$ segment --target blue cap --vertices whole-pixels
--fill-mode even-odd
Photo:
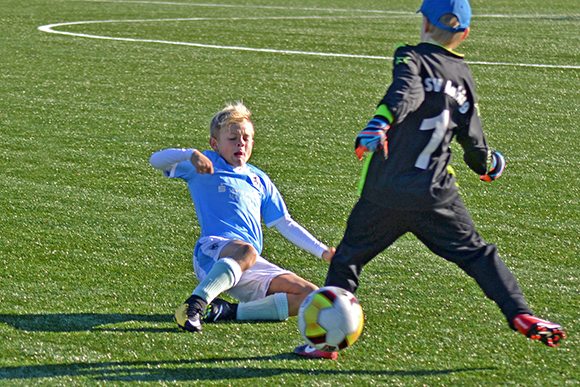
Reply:
[[[442,29],[452,32],[463,32],[469,27],[471,16],[471,8],[468,0],[424,0],[419,11],[428,19],[430,23]],[[456,16],[460,23],[458,27],[454,28],[449,27],[440,22],[439,19],[445,14],[452,14]]]

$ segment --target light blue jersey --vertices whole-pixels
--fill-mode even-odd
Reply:
[[[214,174],[198,174],[195,167],[188,161],[178,163],[176,167],[164,172],[167,177],[183,179],[187,183],[195,208],[198,220],[201,227],[201,237],[210,236],[217,236],[242,240],[254,246],[261,255],[263,245],[263,237],[261,225],[262,217],[269,228],[278,220],[289,215],[284,201],[278,190],[267,175],[262,171],[248,163],[242,167],[234,167],[225,162],[223,158],[215,152],[210,150],[202,152],[213,162]]]

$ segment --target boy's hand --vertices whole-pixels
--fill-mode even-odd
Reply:
[[[488,173],[485,175],[480,176],[480,180],[488,182],[492,181],[500,177],[504,169],[506,164],[504,156],[500,153],[495,151],[491,153],[492,162],[492,166]]]
[[[387,149],[385,145],[386,139],[386,132],[391,126],[379,116],[375,116],[368,124],[366,128],[359,133],[355,142],[355,151],[358,158],[362,160],[364,152],[373,152],[382,148],[384,151],[386,156]]]
[[[203,174],[213,174],[214,170],[213,165],[210,159],[197,150],[194,150],[190,160],[192,164],[196,169],[198,173]]]
[[[332,247],[322,253],[322,259],[327,262],[330,263],[336,251],[336,248]]]

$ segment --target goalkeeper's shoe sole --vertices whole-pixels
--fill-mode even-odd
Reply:
[[[541,319],[532,315],[526,315],[522,314],[515,317],[513,322],[518,331],[527,337],[534,340],[538,340],[551,347],[555,347],[559,346],[561,340],[566,339],[566,333],[561,325],[545,320]]]
[[[335,360],[338,356],[338,351],[331,352],[327,352],[319,350],[307,344],[303,344],[296,347],[293,351],[293,353],[299,356],[315,359],[330,359]]]
[[[189,304],[182,304],[175,312],[174,318],[178,326],[185,331],[202,333],[200,313],[196,312],[192,312],[188,313]]]
[[[201,322],[205,324],[208,323],[213,323],[221,321],[227,321],[236,320],[238,304],[234,304],[218,298],[216,298],[208,305],[202,317],[201,318]]]

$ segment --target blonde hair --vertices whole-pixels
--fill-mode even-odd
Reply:
[[[234,104],[230,103],[226,105],[226,107],[216,114],[215,114],[210,123],[210,136],[217,139],[222,128],[233,123],[237,123],[242,122],[246,120],[252,123],[251,118],[251,112],[243,103],[238,101]]]
[[[463,32],[454,32],[448,31],[431,24],[431,27],[429,31],[433,40],[434,40],[441,45],[446,46],[452,41],[456,34],[463,34]],[[457,28],[460,24],[459,20],[454,14],[449,13],[442,15],[439,19],[439,21],[446,26],[453,28]]]

